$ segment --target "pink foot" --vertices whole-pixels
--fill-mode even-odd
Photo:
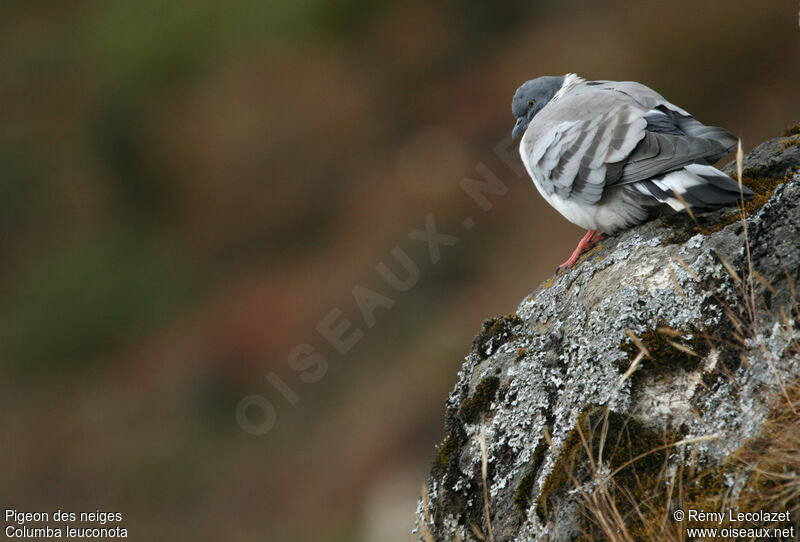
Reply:
[[[559,266],[558,270],[563,270],[567,268],[571,268],[578,260],[583,253],[587,251],[604,238],[604,234],[596,231],[597,230],[588,230],[587,232],[579,242],[576,248],[568,259],[564,263]]]

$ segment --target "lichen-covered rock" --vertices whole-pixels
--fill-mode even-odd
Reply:
[[[653,221],[608,239],[584,257],[574,268],[544,283],[521,303],[516,314],[487,321],[458,375],[458,382],[447,401],[446,438],[439,448],[418,512],[418,531],[423,540],[488,540],[491,534],[495,541],[573,540],[586,531],[575,486],[604,468],[622,480],[627,476],[640,482],[651,470],[692,457],[695,464],[715,465],[757,435],[768,411],[770,395],[800,369],[800,359],[787,348],[798,337],[794,322],[798,318],[796,286],[800,281],[800,148],[789,136],[766,142],[745,157],[745,182],[758,193],[743,221],[738,210],[724,210],[694,218],[681,214]],[[482,477],[482,437],[488,464],[486,478]],[[668,443],[682,439],[691,441],[667,453]],[[633,360],[641,362],[637,370],[628,372]]]

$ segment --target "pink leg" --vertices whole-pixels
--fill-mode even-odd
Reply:
[[[603,239],[604,234],[600,233],[595,230],[588,230],[587,232],[579,242],[576,248],[568,259],[564,263],[559,266],[559,270],[562,270],[566,268],[571,268],[578,260],[582,254],[592,248],[596,244]]]

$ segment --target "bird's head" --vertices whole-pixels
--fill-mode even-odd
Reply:
[[[561,88],[565,80],[565,76],[543,76],[523,83],[516,91],[512,100],[511,110],[516,120],[512,133],[512,138],[517,139],[525,130],[533,118],[555,95]]]

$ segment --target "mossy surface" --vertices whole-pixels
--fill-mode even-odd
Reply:
[[[489,376],[480,381],[472,395],[463,401],[457,411],[449,411],[446,425],[449,433],[438,447],[431,474],[436,478],[444,480],[455,479],[459,476],[460,470],[459,465],[464,447],[468,440],[465,424],[471,424],[480,421],[481,416],[488,411],[491,404],[497,395],[501,380],[495,376]],[[463,512],[479,523],[482,512],[482,503],[473,501],[468,507],[462,496],[452,490],[450,485],[445,482],[443,489],[443,502],[447,505],[442,508],[437,508],[437,513],[445,513],[449,510]]]
[[[441,471],[446,470],[452,459],[460,447],[459,438],[453,433],[449,433],[438,447],[435,464]]]
[[[787,128],[782,132],[781,136],[784,137],[789,137],[796,136],[800,135],[800,123],[798,123],[794,125]]]
[[[683,333],[664,326],[644,332],[639,338],[651,356],[643,361],[640,369],[634,376],[647,373],[661,376],[679,371],[692,371],[698,368],[702,360],[710,350],[710,342],[704,334],[696,329]],[[639,353],[639,349],[630,339],[620,343],[620,349],[628,355],[628,359],[632,362]],[[626,366],[618,369],[627,370]]]
[[[784,149],[795,146],[800,146],[800,135],[795,136],[783,139],[781,143]]]
[[[475,495],[472,499],[467,499],[463,493],[454,489],[453,485],[461,471],[460,467],[461,457],[468,439],[464,426],[457,422],[450,430],[448,434],[438,448],[431,475],[436,479],[441,480],[441,492],[438,497],[438,503],[433,510],[433,521],[437,524],[443,521],[446,516],[453,515],[462,518],[465,524],[483,525],[483,501],[482,494],[471,482],[461,489]]]
[[[659,478],[666,461],[665,446],[679,438],[678,432],[659,433],[645,426],[629,416],[611,411],[605,407],[595,406],[585,409],[563,443],[560,454],[537,500],[536,509],[538,516],[543,520],[558,503],[563,502],[566,492],[594,478],[596,466],[603,464],[614,473],[613,498],[621,510],[630,509],[630,499],[646,499]],[[592,526],[587,524],[587,529],[592,530]]]
[[[514,497],[515,506],[520,515],[524,517],[530,505],[535,481],[542,463],[544,460],[547,447],[546,441],[542,440],[536,447],[532,456],[530,466],[521,479],[515,490]]]
[[[679,467],[672,480],[660,475],[651,488],[653,498],[638,503],[635,514],[626,516],[626,527],[632,540],[651,540],[687,526],[697,528],[709,527],[720,529],[727,527],[742,527],[741,521],[732,523],[727,515],[722,522],[687,521],[682,524],[664,524],[663,519],[674,509],[691,510],[749,512],[761,510],[768,512],[790,512],[790,519],[786,521],[751,523],[745,527],[793,528],[800,531],[800,457],[797,453],[800,444],[800,379],[788,385],[773,406],[760,436],[748,441],[722,463],[703,467],[692,465]],[[737,495],[731,492],[731,480],[739,480],[742,485]],[[587,510],[589,517],[595,512]]]
[[[799,122],[793,126],[788,127],[781,135],[784,139],[781,140],[781,144],[785,150],[791,147],[800,147],[800,122]]]
[[[743,174],[742,183],[753,191],[756,194],[750,199],[745,201],[742,206],[740,214],[733,214],[711,225],[706,229],[707,233],[713,233],[722,229],[726,226],[735,222],[741,220],[742,215],[748,216],[762,207],[770,198],[775,189],[786,180],[786,178],[760,177],[747,176]]]
[[[458,491],[453,488],[451,481],[457,479],[461,473],[461,458],[468,440],[465,425],[479,422],[481,418],[488,410],[498,393],[501,380],[495,376],[489,376],[480,381],[472,395],[463,401],[458,409],[449,411],[446,423],[448,434],[438,447],[432,470],[432,476],[443,481],[440,503],[436,508],[437,521],[449,513],[462,516],[467,524],[481,525],[483,521],[483,508],[482,495],[479,491],[476,498],[468,500]],[[491,478],[494,465],[489,465],[489,477]]]
[[[458,411],[458,416],[462,423],[467,423],[471,424],[477,422],[481,414],[488,410],[497,393],[500,382],[499,378],[491,376],[483,379],[477,386],[474,394],[464,401]]]
[[[670,233],[663,238],[662,242],[666,245],[684,243],[695,235],[704,231],[704,223],[708,221],[707,216],[702,214],[696,215],[694,219],[684,212],[681,212],[667,215],[661,218],[662,224],[670,230]]]
[[[474,339],[472,345],[473,352],[477,353],[480,359],[485,359],[497,350],[497,348],[514,337],[514,328],[522,325],[523,321],[518,315],[514,314],[504,316],[491,318],[484,321],[482,330]]]

